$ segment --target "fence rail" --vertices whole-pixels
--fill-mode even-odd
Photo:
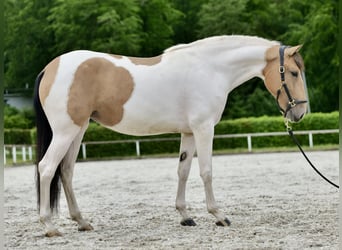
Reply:
[[[145,142],[155,142],[176,141],[180,141],[180,137],[173,137],[171,138],[156,138],[148,139],[150,138],[140,139],[117,140],[109,141],[102,141],[82,142],[81,147],[81,154],[83,159],[87,159],[87,145],[119,144],[128,143],[134,143],[136,151],[136,156],[141,156],[140,147],[140,143]],[[22,162],[32,162],[33,158],[33,149],[36,145],[4,145],[4,163],[7,164],[11,160],[14,164],[18,162],[18,155]],[[242,138],[246,138],[248,152],[252,152],[252,137],[278,136],[286,136],[289,134],[286,132],[264,132],[262,133],[253,133],[233,134],[215,135],[214,139]],[[326,130],[315,130],[297,131],[293,133],[296,135],[308,135],[309,145],[310,149],[314,147],[313,134],[326,134],[339,133],[339,129],[328,129]]]

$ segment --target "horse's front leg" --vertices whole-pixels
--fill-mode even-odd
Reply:
[[[203,181],[205,190],[207,208],[208,212],[214,215],[217,220],[216,225],[221,226],[229,226],[230,222],[220,210],[217,205],[214,196],[212,184],[212,154],[214,131],[214,126],[208,125],[207,126],[203,126],[197,129],[195,133],[195,138],[198,158],[200,170],[200,175]]]
[[[186,184],[191,166],[192,159],[195,151],[195,143],[193,134],[182,134],[181,140],[180,153],[179,163],[178,170],[178,176],[179,180],[178,183],[178,187],[176,201],[176,208],[180,213],[182,218],[181,225],[186,226],[195,226],[196,224],[192,218],[188,214],[186,210],[186,206],[185,195]]]

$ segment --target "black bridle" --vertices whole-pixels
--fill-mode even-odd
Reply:
[[[309,159],[302,148],[299,142],[295,136],[291,127],[289,124],[289,120],[286,118],[287,112],[299,104],[305,103],[308,101],[306,100],[295,100],[291,95],[285,81],[285,75],[284,56],[284,52],[286,48],[286,46],[281,46],[279,50],[280,60],[279,72],[281,77],[281,86],[278,90],[277,93],[277,103],[279,108],[285,119],[285,125],[288,132],[291,138],[295,144],[296,144],[303,155],[315,172],[319,175],[326,181],[333,186],[339,189],[339,185],[336,184],[331,181],[327,178],[318,170],[316,168]],[[288,98],[288,104],[286,108],[286,110],[282,109],[280,105],[279,104],[279,97],[281,93],[282,89],[284,89],[286,94]]]
[[[279,71],[281,79],[281,85],[279,89],[277,91],[277,98],[276,96],[277,104],[279,109],[285,118],[289,111],[297,105],[300,104],[307,103],[307,100],[297,100],[292,97],[285,81],[285,72],[286,70],[284,64],[284,52],[287,47],[288,46],[280,46],[279,50],[280,62]],[[285,111],[280,105],[279,102],[279,98],[282,91],[283,88],[288,98],[288,103],[286,109]]]

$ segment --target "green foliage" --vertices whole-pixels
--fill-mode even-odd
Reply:
[[[180,136],[177,134],[173,134],[145,137],[135,137],[117,133],[103,127],[95,123],[91,123],[83,139],[84,142],[107,141],[134,140],[132,143],[104,144],[87,145],[87,158],[94,158],[124,156],[136,156],[135,140],[141,139],[166,138],[178,138],[174,141],[152,142],[140,142],[140,150],[142,155],[177,153],[179,150]],[[260,117],[243,118],[231,120],[222,120],[215,128],[215,135],[226,134],[254,133],[261,132],[274,132],[285,131],[283,118],[279,116],[273,117],[264,116]],[[339,127],[339,112],[333,112],[331,113],[318,113],[308,114],[301,123],[293,124],[294,131],[305,130],[334,129]],[[36,133],[35,129],[5,129],[5,144],[35,144]],[[293,143],[288,136],[257,137],[253,138],[253,148],[293,146]],[[227,139],[214,139],[214,150],[220,150],[238,148],[247,148],[247,142],[246,138],[231,138]],[[322,135],[314,135],[314,145],[334,144],[338,144],[338,134],[326,134]],[[302,145],[308,145],[308,136],[297,136]]]
[[[265,116],[257,117],[243,118],[231,120],[222,120],[215,128],[215,134],[231,134],[285,131],[284,119],[280,116],[271,117]],[[315,113],[306,115],[302,122],[293,124],[294,131],[303,130],[334,129],[338,128],[339,112],[333,112],[331,113]],[[176,134],[172,134],[149,137],[134,137],[117,133],[93,123],[91,123],[85,135],[84,141],[102,141],[125,140],[131,140],[151,138],[165,138],[169,137],[176,138],[180,137]],[[87,145],[87,157],[94,158],[101,157],[124,156],[132,156],[136,155],[134,142],[129,144]],[[176,153],[179,151],[179,140],[167,142],[140,142],[141,155],[157,154]],[[267,137],[259,137],[253,138],[253,148],[293,146],[293,143],[288,136],[269,136]],[[214,140],[214,150],[220,150],[238,148],[247,148],[247,142],[246,138],[230,138],[228,139],[218,139]],[[325,134],[323,135],[314,135],[314,145],[334,144],[338,144],[338,134]],[[302,145],[308,145],[308,136],[297,136]]]
[[[275,100],[268,91],[265,90],[264,83],[259,79],[253,78],[255,79],[250,80],[248,84],[239,86],[230,93],[226,105],[223,115],[223,119],[235,118],[252,116],[256,117],[266,115],[278,115],[279,111]]]
[[[339,59],[337,51],[338,31],[338,24],[337,26],[338,14],[337,9],[338,1],[312,1],[303,3],[301,0],[293,0],[290,4],[291,7],[300,6],[296,14],[300,17],[297,21],[290,24],[290,28],[280,38],[293,44],[300,43],[304,44],[302,51],[303,56],[307,65],[306,70],[310,100],[313,111],[318,111],[325,112],[338,109],[338,95],[339,81],[338,77]]]
[[[50,49],[53,44],[52,35],[47,28],[46,18],[53,1],[39,0],[32,1],[30,0],[5,0],[4,5],[5,22],[4,26],[5,30],[4,42],[5,48],[4,52],[5,88],[15,88],[13,89],[23,88],[27,84],[32,88],[33,88],[35,76],[39,73],[46,63],[52,59],[52,57]]]
[[[247,19],[246,8],[247,0],[223,0],[219,1],[213,0],[209,0],[208,2],[203,4],[199,13],[200,18],[198,21],[199,28],[198,32],[200,37],[204,37],[223,34],[249,34],[251,29]]]
[[[160,53],[166,48],[174,44],[190,42],[206,36],[226,34],[241,34],[256,35],[291,45],[304,44],[301,54],[303,55],[306,66],[306,74],[312,112],[330,112],[338,109],[338,89],[339,83],[337,75],[339,64],[337,49],[338,39],[338,14],[337,0],[326,1],[320,0],[272,0],[268,1],[258,0],[198,0],[194,1],[174,0],[104,0],[100,1],[92,0],[5,0],[4,5],[5,24],[4,35],[5,51],[4,49],[5,88],[16,89],[23,89],[26,84],[33,90],[34,79],[47,63],[57,56],[70,50],[83,49],[97,50],[110,53],[137,56],[152,56]],[[235,118],[246,116],[274,115],[277,113],[274,102],[259,79],[252,80],[233,91],[228,100],[229,108],[224,111],[224,118]]]
[[[5,105],[4,110],[4,128],[12,128],[29,129],[34,127],[34,115],[33,110],[27,109],[22,110],[20,111],[17,109],[8,105]]]
[[[32,138],[32,131],[29,129],[16,129],[18,128],[10,129],[6,129],[5,127],[4,132],[4,144],[25,144],[29,145],[34,144]]]
[[[202,5],[208,1],[206,0],[187,1],[185,0],[171,0],[175,7],[177,9],[183,13],[183,16],[175,26],[174,44],[193,42],[197,37],[197,32],[199,28],[198,21],[200,18],[198,14],[200,10]]]
[[[89,0],[82,1],[76,0],[57,0],[55,5],[51,10],[47,20],[50,22],[49,28],[55,37],[56,42],[54,46],[54,51],[65,52],[70,50],[83,49],[97,50],[109,53],[115,51],[116,53],[137,54],[140,48],[141,38],[143,34],[141,28],[142,22],[139,16],[139,7],[135,0],[101,0],[103,1]]]
[[[143,24],[144,38],[141,45],[142,46],[143,56],[153,56],[161,53],[166,48],[170,47],[173,43],[174,27],[177,26],[183,16],[182,12],[178,11],[171,5],[170,1],[164,0],[151,0],[147,1],[141,1],[141,16]]]
[[[6,0],[5,6],[5,88],[19,89],[24,87],[27,82],[32,89],[35,78],[45,65],[55,57],[68,51],[80,49],[95,50],[110,53],[137,56],[150,56],[158,54],[173,44],[174,27],[182,17],[182,13],[173,7],[170,1],[164,0],[139,1],[135,0],[104,0],[100,1],[94,0],[47,0]]]
[[[270,132],[274,132],[285,131],[284,120],[281,116],[273,117],[263,116],[261,117],[242,118],[231,120],[223,120],[215,127],[215,134],[232,134],[247,133]],[[335,129],[339,128],[339,112],[333,112],[331,113],[317,113],[309,114],[299,123],[292,124],[293,131],[306,130],[312,130]],[[266,137],[261,137],[253,138],[253,147],[261,148],[264,147],[271,147],[290,146],[294,144],[288,136],[268,136]],[[214,141],[214,149],[231,148],[243,148],[247,147],[247,143],[246,138],[233,138],[231,139],[222,139]],[[322,135],[314,135],[314,145],[325,144],[339,144],[338,134],[324,134]],[[308,136],[297,136],[302,145],[308,145]]]

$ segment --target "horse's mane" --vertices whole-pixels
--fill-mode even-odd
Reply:
[[[226,46],[228,46],[233,49],[238,47],[250,45],[260,46],[271,45],[269,46],[275,45],[279,45],[279,42],[275,41],[271,41],[266,39],[255,36],[232,35],[231,36],[225,35],[221,36],[215,36],[195,41],[191,43],[185,44],[181,44],[173,46],[165,50],[164,53],[172,52],[174,51],[197,47],[208,46],[217,46],[223,42],[224,42]]]

